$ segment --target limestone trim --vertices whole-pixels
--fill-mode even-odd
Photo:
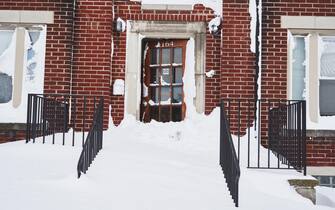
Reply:
[[[53,24],[54,22],[54,11],[40,11],[20,10],[0,10],[0,23],[5,23],[26,24]]]
[[[206,33],[206,24],[203,22],[191,22],[193,23],[179,22],[180,23],[165,21],[128,21],[127,26],[128,29],[127,34],[127,46],[133,46],[127,48],[126,52],[127,58],[126,57],[125,82],[125,113],[133,115],[139,120],[140,116],[141,86],[140,82],[141,80],[141,57],[142,41],[144,38],[179,39],[186,39],[193,38],[195,43],[194,47],[195,65],[195,76],[196,96],[194,100],[194,104],[198,113],[203,113],[205,109],[205,67]]]
[[[313,16],[281,16],[281,28],[285,28],[308,29],[335,29],[335,16],[331,17]]]
[[[320,176],[335,176],[335,167],[313,167],[309,166],[311,167],[307,167],[307,174],[311,175]]]

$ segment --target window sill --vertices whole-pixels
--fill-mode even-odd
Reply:
[[[8,131],[12,130],[19,131],[25,131],[26,129],[26,124],[24,123],[0,123],[0,131]]]
[[[311,137],[335,137],[335,130],[321,130],[309,129],[307,130],[306,131],[306,136]]]

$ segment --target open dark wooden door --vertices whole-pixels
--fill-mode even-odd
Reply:
[[[180,121],[184,120],[186,107],[184,100],[184,89],[183,77],[185,70],[185,62],[186,46],[187,40],[170,39],[170,40],[163,39],[159,40],[149,40],[144,43],[143,75],[142,88],[141,113],[141,120],[145,122],[149,122],[153,119],[160,122],[176,121]]]

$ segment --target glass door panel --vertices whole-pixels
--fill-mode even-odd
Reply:
[[[146,53],[143,51],[145,56],[143,63],[143,75],[142,96],[141,119],[145,122],[149,122],[152,120],[156,120],[161,122],[178,121],[183,120],[185,114],[186,106],[184,102],[183,83],[183,78],[185,67],[185,56],[187,40],[148,40],[145,44]],[[149,87],[149,91],[144,93],[145,87]]]

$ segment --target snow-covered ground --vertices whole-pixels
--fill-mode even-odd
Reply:
[[[22,141],[0,145],[0,163],[1,167],[0,180],[0,210],[61,210],[102,210],[106,209],[129,210],[210,210],[235,209],[234,205],[227,189],[223,174],[218,163],[219,149],[219,111],[215,110],[209,117],[198,115],[179,123],[157,123],[143,124],[130,117],[126,118],[118,128],[114,127],[105,132],[103,149],[94,161],[87,174],[78,179],[76,175],[76,165],[81,150],[80,146],[75,147],[45,144],[26,144]],[[241,167],[240,192],[240,209],[251,210],[274,209],[280,210],[285,209],[332,209],[325,206],[315,206],[308,200],[297,194],[293,188],[288,185],[287,180],[293,178],[304,178],[301,174],[294,171],[280,170],[257,170]],[[333,193],[334,189],[326,189]]]

